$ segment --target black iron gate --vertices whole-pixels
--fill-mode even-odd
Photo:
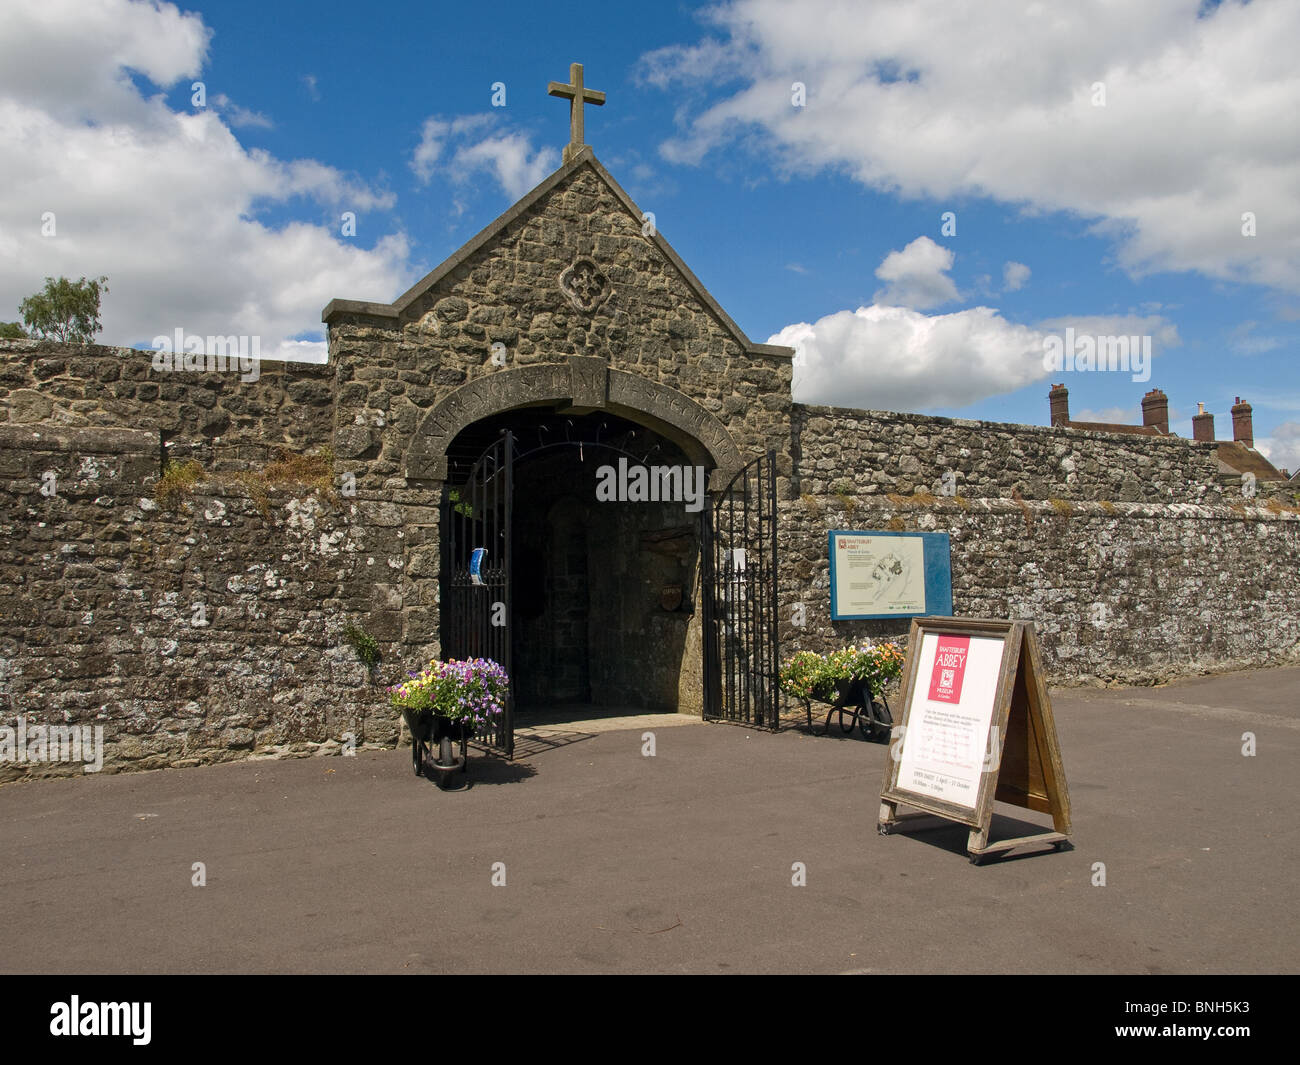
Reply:
[[[463,484],[446,486],[443,507],[444,583],[441,616],[442,647],[444,659],[488,658],[497,662],[511,678],[511,690],[504,715],[495,729],[477,739],[513,757],[514,682],[511,659],[511,529],[513,514],[513,468],[515,447],[513,434],[507,431],[476,460]]]
[[[774,729],[779,727],[777,612],[777,516],[775,482],[775,453],[770,451],[739,470],[716,503],[705,509],[702,531],[704,630],[704,716]]]

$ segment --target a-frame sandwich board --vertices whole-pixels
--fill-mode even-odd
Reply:
[[[887,835],[902,804],[970,827],[967,849],[972,861],[1028,844],[1052,844],[1061,849],[1071,832],[1068,790],[1039,648],[1032,621],[926,617],[913,619],[903,673],[902,716],[887,757],[878,828]],[[1054,831],[990,842],[994,800],[1052,815]]]

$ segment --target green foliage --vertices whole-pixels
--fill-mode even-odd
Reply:
[[[830,490],[836,497],[847,514],[851,515],[856,511],[857,502],[854,496],[855,488],[852,482],[842,479],[830,484]]]
[[[369,669],[373,669],[380,659],[378,644],[374,637],[358,626],[348,624],[343,630],[343,635],[354,648],[361,662]]]
[[[450,489],[448,493],[448,500],[452,505],[452,509],[457,513],[469,518],[473,518],[473,507],[468,503],[463,501],[459,489]]]
[[[188,460],[180,463],[168,461],[161,476],[154,487],[154,498],[159,504],[174,507],[192,492],[193,486],[204,474],[201,466],[196,460]]]
[[[47,276],[44,290],[23,300],[18,307],[28,331],[32,336],[70,343],[92,343],[96,333],[103,331],[100,316],[100,294],[108,292],[106,276],[91,280],[82,277],[78,283],[63,277],[56,279]]]
[[[27,337],[27,333],[19,322],[0,322],[0,339],[23,339]]]
[[[509,679],[503,668],[492,659],[475,658],[466,660],[431,661],[428,668],[417,673],[409,672],[406,682],[387,688],[392,705],[410,715],[418,715],[426,711],[450,721],[471,725],[476,731],[493,724],[504,711],[509,691]]]
[[[333,486],[332,471],[334,460],[332,449],[325,447],[315,454],[300,454],[278,448],[278,457],[261,470],[246,470],[205,472],[194,459],[181,463],[169,462],[155,489],[155,498],[161,503],[175,504],[191,492],[193,484],[200,479],[219,485],[242,487],[264,518],[271,517],[271,492],[281,490],[290,491],[304,487],[316,492],[319,498],[332,505],[338,502]]]
[[[810,651],[799,651],[780,670],[780,687],[791,695],[827,700],[835,699],[836,682],[861,679],[872,692],[880,692],[886,684],[900,677],[904,658],[902,651],[893,642],[874,646],[867,644],[860,648],[848,647],[823,655]]]

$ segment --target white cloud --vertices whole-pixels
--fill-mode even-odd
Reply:
[[[108,276],[110,291],[103,304],[105,343],[143,343],[181,327],[191,334],[260,335],[262,352],[315,351],[293,338],[320,331],[319,311],[333,296],[388,300],[410,281],[409,248],[402,232],[389,234],[367,250],[340,238],[337,225],[297,221],[273,229],[257,219],[266,207],[306,198],[313,215],[390,207],[394,197],[314,160],[283,160],[242,146],[218,109],[172,111],[160,92],[141,93],[125,71],[129,67],[162,88],[201,79],[210,34],[197,15],[181,15],[173,6],[119,1],[7,0],[0,9],[0,210],[0,319],[14,318],[19,300],[40,289],[44,276]],[[42,212],[54,212],[58,235],[41,236]]]
[[[327,362],[328,348],[326,341],[306,341],[283,339],[273,351],[262,351],[262,358],[283,361],[322,363]]]
[[[1063,316],[1036,323],[1045,334],[1062,335],[1066,328],[1073,328],[1076,337],[1152,337],[1152,357],[1158,357],[1165,351],[1181,345],[1181,338],[1176,325],[1159,315],[1085,315]]]
[[[1118,262],[1134,276],[1156,270],[1194,270],[1210,276],[1300,291],[1300,84],[1294,74],[1294,42],[1300,38],[1300,4],[1285,0],[1227,1],[1198,19],[1199,0],[1124,5],[1097,0],[1027,6],[1019,0],[990,0],[965,6],[941,0],[866,5],[845,0],[807,0],[797,5],[764,0],[740,0],[708,10],[719,32],[696,45],[663,48],[642,57],[641,80],[687,96],[679,112],[681,134],[661,147],[667,159],[696,163],[712,150],[739,144],[771,159],[781,173],[805,175],[822,168],[847,173],[871,188],[946,201],[971,194],[1025,207],[1077,212],[1118,243]],[[790,85],[797,80],[808,84],[807,107],[791,107]],[[1241,215],[1254,213],[1258,236],[1243,237]],[[1092,106],[1092,85],[1105,84],[1106,107]]]
[[[130,3],[125,0],[6,0],[0,7],[0,99],[12,98],[63,123],[127,121],[149,117],[154,110],[153,103],[139,94],[126,71],[134,70],[159,86],[170,86],[183,78],[198,77],[212,33],[197,14],[182,14],[171,4]]]
[[[316,75],[312,74],[307,74],[302,76],[301,81],[308,95],[313,102],[319,102],[321,95],[318,86],[318,80]]]
[[[1142,421],[1140,404],[1134,406],[1126,407],[1117,406],[1098,409],[1086,408],[1070,412],[1071,420],[1077,422],[1095,422],[1117,424],[1140,425]]]
[[[255,112],[241,106],[224,94],[218,94],[210,103],[222,116],[229,125],[235,128],[252,127],[272,129],[273,123],[269,118],[260,112]]]
[[[793,393],[797,402],[864,408],[912,411],[961,407],[1014,390],[1048,376],[1043,364],[1043,332],[1005,320],[993,308],[979,307],[931,317],[905,307],[876,305],[833,313],[812,324],[803,322],[788,326],[767,342],[796,347]]]
[[[1292,421],[1279,424],[1273,430],[1269,437],[1255,440],[1255,447],[1278,469],[1286,469],[1293,474],[1300,469],[1300,422]]]
[[[1009,261],[1004,265],[1003,274],[1005,291],[1017,291],[1025,285],[1031,275],[1031,270],[1027,265],[1014,261]]]
[[[900,251],[891,251],[874,273],[876,277],[887,282],[887,286],[874,294],[874,303],[908,307],[918,310],[928,309],[959,298],[958,290],[947,272],[952,268],[955,253],[942,247],[926,236],[919,236]]]
[[[462,147],[457,150],[453,163],[459,181],[466,182],[476,173],[485,171],[491,174],[512,200],[518,200],[558,167],[561,153],[552,147],[544,147],[533,153],[529,136],[519,133],[509,133],[489,137],[475,144]]]
[[[876,294],[874,306],[836,312],[811,323],[799,321],[769,338],[768,342],[796,348],[792,394],[797,402],[878,409],[917,411],[964,407],[1049,377],[1045,340],[1052,335],[1064,337],[1066,327],[1074,328],[1076,337],[1151,336],[1153,355],[1180,344],[1177,327],[1159,315],[1068,316],[1028,326],[1007,321],[993,308],[982,306],[947,314],[925,315],[921,310],[959,297],[948,273],[954,263],[954,253],[923,236],[885,257],[875,274],[889,285]]]
[[[493,117],[486,114],[463,116],[448,121],[436,115],[428,117],[422,125],[420,142],[413,153],[410,165],[420,184],[427,184],[436,173],[436,166],[451,137],[461,138],[493,124]]]
[[[1283,341],[1279,337],[1253,335],[1259,323],[1253,319],[1241,323],[1231,331],[1230,347],[1234,354],[1248,356],[1260,354],[1282,347]]]
[[[533,150],[530,136],[521,132],[500,130],[495,115],[480,114],[459,117],[450,120],[431,115],[422,125],[420,142],[413,153],[410,165],[420,184],[427,184],[441,170],[449,180],[458,185],[470,184],[478,174],[487,173],[513,201],[519,199],[559,166],[560,153],[551,146]]]

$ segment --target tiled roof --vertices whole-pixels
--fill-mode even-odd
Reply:
[[[1084,430],[1139,435],[1160,436],[1169,435],[1160,432],[1156,427],[1152,426],[1112,423],[1081,422],[1071,420],[1063,427]]]
[[[1221,467],[1228,467],[1227,472],[1252,473],[1258,480],[1273,481],[1285,480],[1281,473],[1259,452],[1238,442],[1223,441],[1218,444],[1217,455]]]

